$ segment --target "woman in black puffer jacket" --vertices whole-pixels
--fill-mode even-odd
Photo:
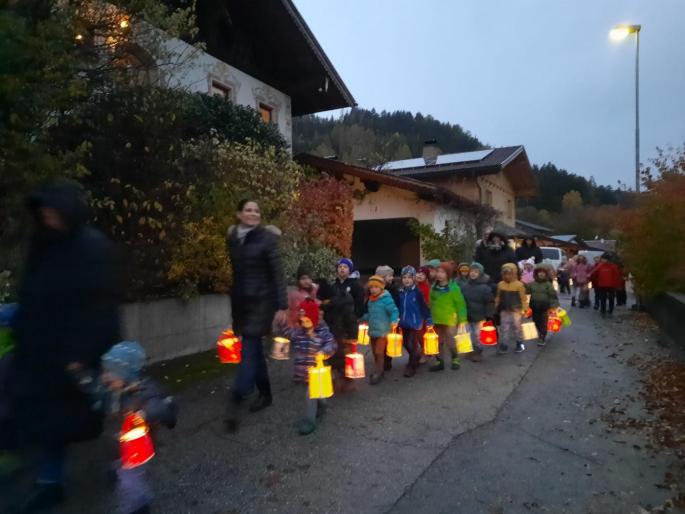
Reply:
[[[516,261],[527,260],[531,258],[534,258],[536,264],[542,263],[543,259],[543,255],[541,249],[537,245],[536,239],[533,237],[526,237],[523,242],[521,247],[516,250]]]
[[[242,352],[241,361],[235,381],[232,400],[230,404],[227,427],[231,432],[237,428],[237,408],[256,386],[259,396],[249,409],[253,413],[268,407],[272,402],[271,388],[263,346],[263,338],[271,332],[272,324],[277,313],[285,317],[287,312],[286,284],[278,246],[280,231],[272,226],[262,226],[260,209],[256,201],[240,201],[237,214],[240,223],[229,228],[227,236],[228,250],[233,269],[233,286],[231,292],[233,326],[234,332],[242,337]]]

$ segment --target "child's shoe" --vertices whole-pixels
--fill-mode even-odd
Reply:
[[[544,337],[543,339],[542,337],[538,340],[537,345],[539,347],[544,347],[546,345],[546,341]]]
[[[469,359],[473,362],[482,362],[483,359],[482,355],[482,351],[478,350],[474,350],[476,351],[470,353],[469,355]]]
[[[304,436],[308,435],[312,433],[316,430],[316,422],[309,419],[302,419],[298,424],[298,433]]]
[[[508,349],[508,345],[504,344],[499,344],[496,353],[498,355],[502,355],[507,353],[509,348]]]
[[[416,371],[415,367],[410,365],[407,365],[404,371],[404,377],[409,378],[413,377],[415,375]]]
[[[436,359],[436,363],[431,366],[430,365],[429,371],[432,372],[443,371],[444,369],[444,363],[442,359]]]
[[[370,376],[370,385],[376,385],[380,383],[383,378],[383,373],[375,373]]]
[[[453,357],[451,363],[451,369],[454,370],[458,370],[460,367],[460,361],[459,357]]]
[[[521,353],[525,351],[525,346],[522,342],[518,341],[517,341],[515,350],[513,351],[516,353]]]

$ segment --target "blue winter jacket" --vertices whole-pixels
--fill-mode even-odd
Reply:
[[[364,315],[363,320],[368,321],[369,327],[369,337],[383,337],[389,334],[392,330],[392,324],[398,322],[399,318],[399,312],[395,303],[391,295],[388,291],[384,291],[376,300],[369,299],[368,304],[368,312]]]
[[[420,290],[414,285],[409,288],[403,288],[400,292],[400,328],[417,330],[422,328],[424,322],[428,325],[432,325],[432,321],[430,309],[426,304],[424,297]]]

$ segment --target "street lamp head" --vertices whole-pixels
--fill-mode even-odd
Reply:
[[[621,41],[625,39],[630,34],[639,32],[642,26],[638,25],[628,25],[622,24],[614,27],[610,30],[609,35],[610,39],[614,41]]]

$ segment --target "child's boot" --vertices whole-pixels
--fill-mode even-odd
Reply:
[[[375,385],[379,384],[382,380],[384,375],[383,373],[375,373],[371,374],[369,382],[370,382],[370,385]]]
[[[499,344],[496,353],[498,355],[502,355],[507,353],[509,348],[508,349],[508,345],[504,344]]]
[[[316,425],[315,421],[307,418],[305,418],[298,423],[298,433],[304,436],[308,435],[312,433],[316,430]]]
[[[459,357],[453,357],[451,361],[451,369],[454,370],[458,370],[460,367],[460,361]]]
[[[572,296],[571,301],[571,306],[574,307],[576,306],[576,300],[575,296]]]
[[[437,358],[435,363],[431,366],[430,365],[429,371],[432,372],[443,371],[444,369],[444,362],[441,358]]]
[[[525,352],[525,346],[521,341],[517,341],[516,344],[515,353],[522,353],[524,350]]]

